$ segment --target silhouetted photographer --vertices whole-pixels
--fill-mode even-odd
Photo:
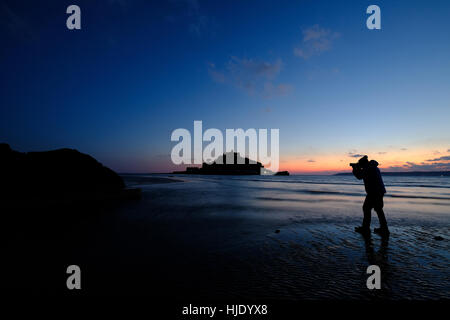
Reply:
[[[364,234],[370,234],[371,213],[372,207],[378,215],[380,226],[380,228],[375,228],[373,232],[383,235],[389,235],[389,231],[383,208],[384,205],[383,200],[384,195],[386,192],[385,188],[378,165],[378,162],[374,160],[369,161],[367,156],[363,156],[357,163],[350,163],[353,169],[352,173],[359,180],[363,179],[367,195],[363,205],[364,218],[362,226],[355,227],[355,231]]]

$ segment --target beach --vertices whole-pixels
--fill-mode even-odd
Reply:
[[[127,186],[142,188],[142,199],[109,209],[92,221],[65,233],[67,250],[61,261],[79,264],[84,273],[83,294],[129,295],[142,294],[172,301],[220,301],[232,299],[289,301],[308,300],[374,300],[435,299],[450,298],[450,211],[450,178],[432,177],[385,177],[388,193],[385,198],[385,211],[392,235],[387,242],[374,233],[369,240],[352,230],[362,221],[361,206],[365,196],[363,185],[353,177],[319,176],[292,176],[288,177],[232,176],[144,175],[138,179],[134,176],[123,176]],[[366,268],[373,264],[380,266],[382,290],[368,290]],[[378,225],[377,216],[373,213],[372,228]]]
[[[365,195],[363,184],[350,176],[213,176],[160,174],[156,175],[122,175],[127,187],[142,189],[142,198],[102,207],[59,208],[51,211],[28,211],[26,215],[10,214],[22,220],[4,225],[2,273],[8,275],[2,283],[3,288],[13,292],[28,292],[32,294],[75,294],[65,288],[67,266],[74,264],[82,269],[82,295],[144,295],[166,301],[249,301],[349,300],[357,301],[418,299],[422,300],[450,298],[450,211],[450,179],[446,177],[385,177],[386,189],[385,210],[391,233],[388,241],[373,233],[369,239],[353,231],[362,221],[362,204]],[[381,268],[381,290],[367,290],[367,266],[374,264]],[[36,275],[31,286],[27,274],[31,265]],[[372,228],[378,226],[377,216],[373,213]]]

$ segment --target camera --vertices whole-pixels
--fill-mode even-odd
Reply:
[[[365,154],[362,158],[361,157],[357,163],[351,163],[349,164],[352,168],[356,169],[354,168],[359,168],[363,167],[367,165],[369,161],[368,160],[368,156],[366,155]]]

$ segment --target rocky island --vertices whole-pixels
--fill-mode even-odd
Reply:
[[[273,175],[273,172],[264,168],[264,166],[259,162],[242,157],[239,153],[235,152],[224,153],[224,154],[211,163],[204,162],[201,167],[187,167],[185,171],[174,171],[173,174],[192,174],[215,175]],[[275,175],[279,175],[288,176],[290,172],[284,171],[275,173]]]

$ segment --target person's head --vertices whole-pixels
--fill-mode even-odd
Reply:
[[[364,156],[363,157],[359,159],[358,163],[362,168],[363,166],[363,168],[368,166],[369,162],[368,160],[368,156],[366,155]]]

